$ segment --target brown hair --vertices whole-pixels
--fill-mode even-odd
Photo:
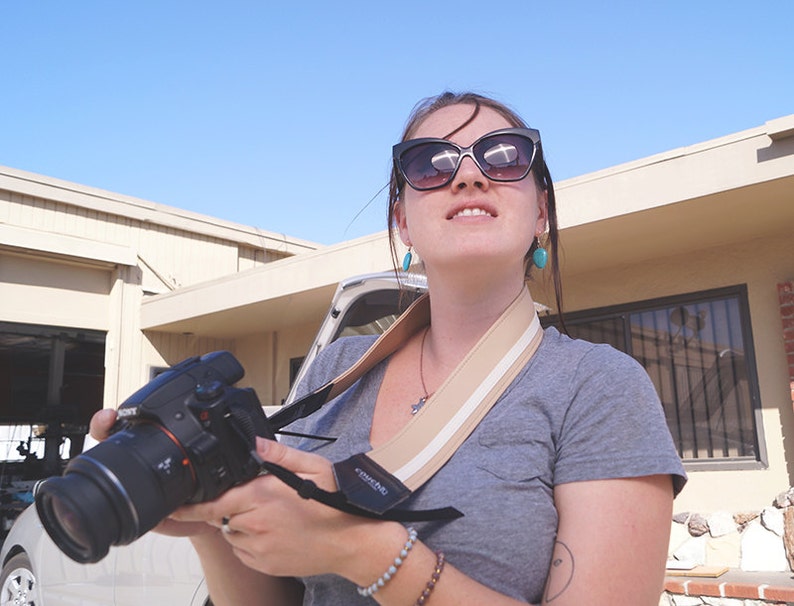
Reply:
[[[452,135],[474,120],[482,107],[489,108],[502,116],[514,127],[527,128],[525,121],[513,110],[506,105],[491,98],[472,92],[455,93],[447,91],[437,96],[424,99],[415,106],[406,124],[401,141],[410,140],[424,120],[434,112],[446,107],[456,105],[473,105],[472,116],[446,137]],[[562,286],[559,265],[559,234],[556,210],[556,199],[551,176],[543,155],[541,143],[539,143],[536,157],[532,170],[538,188],[547,193],[548,205],[548,223],[549,269],[552,275],[558,317],[562,320]],[[405,184],[393,163],[389,185],[387,220],[389,230],[389,241],[395,268],[399,266],[395,236],[395,221],[394,210]],[[525,257],[526,278],[530,277],[533,266],[531,262],[532,255],[538,246],[538,239],[535,239]]]

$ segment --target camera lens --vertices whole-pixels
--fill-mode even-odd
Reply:
[[[128,544],[152,528],[191,496],[195,487],[191,466],[182,450],[170,434],[153,424],[139,424],[115,434],[95,447],[71,461],[62,476],[48,479],[39,486],[36,496],[36,507],[43,526],[53,540],[66,555],[80,563],[97,562],[106,556],[110,546]]]
[[[79,519],[80,515],[79,510],[75,509],[74,504],[68,502],[58,495],[52,495],[50,505],[54,517],[60,520],[62,526],[65,533],[79,548],[86,549],[90,542],[90,537],[85,531],[87,526]]]
[[[110,545],[117,542],[119,534],[119,517],[113,509],[107,510],[111,503],[99,487],[99,483],[84,475],[72,473],[67,477],[53,478],[46,481],[40,486],[36,502],[39,516],[45,528],[61,550],[74,560],[82,563],[100,561],[107,553]],[[103,520],[100,525],[95,522],[99,519]]]

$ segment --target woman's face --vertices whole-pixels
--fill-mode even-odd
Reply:
[[[462,161],[455,177],[448,185],[432,191],[416,191],[406,184],[395,209],[395,217],[401,240],[414,248],[423,261],[429,274],[437,270],[464,269],[472,273],[476,269],[516,271],[524,276],[524,258],[535,237],[545,231],[547,216],[546,193],[538,189],[532,172],[519,182],[493,182],[484,175],[471,158],[467,157]],[[412,138],[432,137],[446,138],[465,148],[482,136],[496,130],[514,126],[491,108],[482,107],[476,118],[452,136],[447,136],[470,118],[474,108],[470,104],[445,107],[429,115],[418,127]]]

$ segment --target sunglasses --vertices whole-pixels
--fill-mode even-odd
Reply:
[[[393,157],[396,168],[404,180],[415,190],[425,191],[443,187],[452,181],[464,157],[470,157],[486,177],[496,182],[509,182],[522,180],[530,173],[540,144],[539,130],[524,128],[507,128],[488,133],[477,140],[471,146],[464,148],[446,139],[420,138],[405,141],[393,146]]]

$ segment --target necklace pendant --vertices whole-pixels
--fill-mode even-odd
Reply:
[[[420,399],[417,403],[412,405],[411,408],[411,414],[414,415],[423,407],[426,401],[427,397],[426,396],[421,398]]]

